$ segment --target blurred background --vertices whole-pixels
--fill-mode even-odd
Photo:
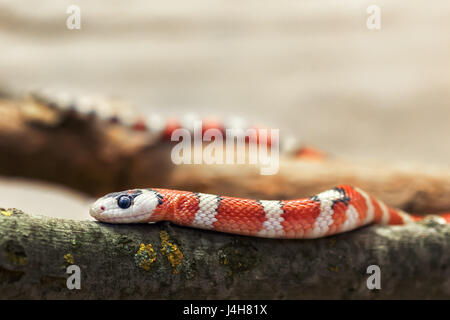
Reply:
[[[295,134],[300,140],[333,154],[356,159],[375,159],[388,162],[405,162],[450,167],[450,5],[448,1],[438,0],[429,5],[421,1],[367,1],[355,0],[263,1],[257,0],[225,1],[201,0],[179,1],[87,1],[82,0],[60,1],[0,1],[0,89],[17,93],[42,88],[79,94],[102,94],[130,101],[139,112],[175,115],[194,112],[201,115],[241,116],[253,123],[260,123]],[[0,178],[0,202],[2,206],[16,207],[43,214],[87,219],[87,203],[91,200],[54,186]],[[81,8],[81,30],[70,30],[66,27],[67,9],[73,3]],[[381,30],[369,30],[366,25],[369,5],[378,5],[381,10]],[[40,212],[43,200],[46,204],[46,212]]]

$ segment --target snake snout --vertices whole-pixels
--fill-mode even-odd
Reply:
[[[105,206],[103,205],[98,201],[91,205],[91,206],[89,211],[91,216],[99,220],[100,216],[103,211],[105,211]]]

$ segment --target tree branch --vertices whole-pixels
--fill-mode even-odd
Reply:
[[[450,228],[431,219],[419,224],[397,227],[369,227],[336,236],[313,240],[274,240],[231,235],[180,227],[165,223],[150,225],[111,225],[87,221],[81,222],[28,215],[18,210],[1,210],[0,215],[0,298],[36,298],[165,299],[305,299],[342,298],[346,299],[385,298],[450,298]],[[81,267],[81,290],[69,290],[66,286],[66,267],[72,263]],[[369,290],[366,285],[368,266],[374,264],[381,268],[381,290]]]

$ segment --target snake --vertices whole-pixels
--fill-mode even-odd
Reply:
[[[426,216],[409,214],[399,209],[392,208],[385,203],[359,188],[348,185],[341,185],[306,198],[287,200],[258,200],[208,194],[196,192],[154,188],[133,189],[120,192],[109,193],[95,201],[91,206],[89,211],[91,216],[101,222],[116,224],[145,223],[155,223],[161,221],[167,221],[182,226],[248,236],[267,238],[292,239],[314,239],[346,232],[371,224],[392,225],[405,225],[423,220]],[[171,119],[163,122],[159,119],[133,117],[131,121],[112,113],[103,114],[97,109],[75,103],[66,97],[57,99],[35,94],[34,99],[63,113],[76,113],[82,116],[94,116],[106,123],[123,126],[135,131],[143,131],[157,137],[157,141],[168,141],[175,130],[181,128],[190,128],[186,121]],[[323,159],[324,154],[316,149],[292,143],[290,148],[285,148],[285,152],[297,158],[319,160]],[[216,120],[205,120],[201,131],[216,129],[224,132],[227,125]],[[450,212],[434,216],[439,223],[450,223]],[[93,101],[88,98],[84,101]]]
[[[314,239],[342,233],[374,223],[384,225],[401,225],[413,223],[422,220],[423,216],[409,214],[401,210],[392,208],[359,188],[346,185],[341,185],[310,197],[292,200],[257,200],[214,195],[194,192],[155,188],[135,189],[107,194],[94,202],[90,208],[90,215],[99,221],[113,224],[134,223],[151,223],[166,221],[182,226],[248,236],[267,238],[290,239]],[[450,223],[450,212],[437,216],[439,223]]]
[[[194,114],[187,113],[180,117],[171,117],[165,118],[157,113],[151,113],[147,115],[136,115],[134,111],[125,107],[121,104],[100,95],[72,95],[66,92],[61,92],[50,90],[36,90],[28,93],[28,97],[36,104],[45,106],[55,111],[61,116],[61,120],[74,116],[80,118],[86,118],[99,122],[104,128],[108,125],[121,127],[134,132],[139,132],[147,135],[149,139],[149,144],[155,145],[159,143],[170,143],[174,132],[178,129],[184,129],[192,133],[195,122],[200,121],[202,134],[211,129],[219,131],[224,137],[228,129],[241,131],[254,130],[256,144],[260,143],[261,136],[266,136],[264,140],[268,148],[271,144],[270,138],[265,131],[271,129],[260,125],[251,124],[245,119],[235,116],[222,120],[215,117],[205,117],[201,118]],[[279,143],[279,148],[281,153],[294,159],[322,160],[326,156],[323,151],[311,146],[305,145],[293,135],[285,133],[283,139]],[[249,137],[245,137],[245,142],[249,143]]]

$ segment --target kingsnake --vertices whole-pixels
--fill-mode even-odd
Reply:
[[[108,194],[96,201],[90,208],[90,215],[100,221],[110,223],[152,223],[160,221],[169,221],[178,225],[229,233],[268,238],[293,238],[298,239],[317,238],[349,231],[373,223],[395,225],[400,225],[422,220],[423,216],[410,215],[400,210],[391,208],[384,203],[358,188],[345,185],[341,185],[308,198],[292,200],[255,200],[165,189],[136,189]],[[111,123],[128,124],[133,130],[156,131],[160,139],[169,140],[172,132],[183,125],[181,121],[168,121],[163,125],[150,125],[156,121],[138,119],[125,123],[120,117],[109,115],[106,120]],[[298,148],[293,154],[314,158],[323,156],[319,152],[306,148]],[[214,127],[223,130],[226,126],[214,121],[205,121],[203,130]],[[90,114],[96,109],[77,109],[74,103],[64,109]],[[61,109],[61,104],[52,103],[47,97],[37,96],[39,101]],[[450,212],[438,216],[438,221],[450,224]]]
[[[99,95],[71,95],[64,92],[47,91],[30,91],[29,95],[35,103],[44,105],[55,110],[63,116],[69,116],[74,114],[80,117],[88,117],[93,118],[99,121],[104,125],[116,125],[133,131],[146,133],[152,145],[153,144],[171,142],[172,133],[177,129],[181,128],[186,129],[192,132],[194,122],[200,120],[202,124],[202,133],[209,129],[217,129],[225,135],[225,129],[239,129],[243,131],[253,128],[256,132],[256,141],[259,143],[260,130],[265,128],[258,126],[248,124],[246,120],[239,117],[232,117],[223,121],[213,118],[200,118],[192,114],[186,114],[179,118],[165,118],[156,113],[152,113],[146,116],[140,116],[135,114],[132,110],[122,103],[108,99]],[[322,160],[325,156],[324,152],[315,148],[301,144],[299,140],[293,135],[284,133],[283,138],[279,144],[280,152],[285,155],[292,158],[299,158],[311,160]],[[271,145],[270,136],[265,140],[268,147]]]
[[[394,209],[360,189],[346,185],[342,185],[309,198],[293,200],[254,200],[231,197],[223,197],[207,194],[164,189],[135,189],[122,192],[111,193],[99,199],[91,206],[90,213],[97,220],[110,223],[151,223],[159,221],[169,221],[179,225],[230,233],[252,236],[272,238],[317,238],[344,232],[372,223],[399,225],[413,222],[422,219],[422,217],[407,214],[403,211]],[[439,217],[442,222],[450,223],[450,214],[444,214]]]

